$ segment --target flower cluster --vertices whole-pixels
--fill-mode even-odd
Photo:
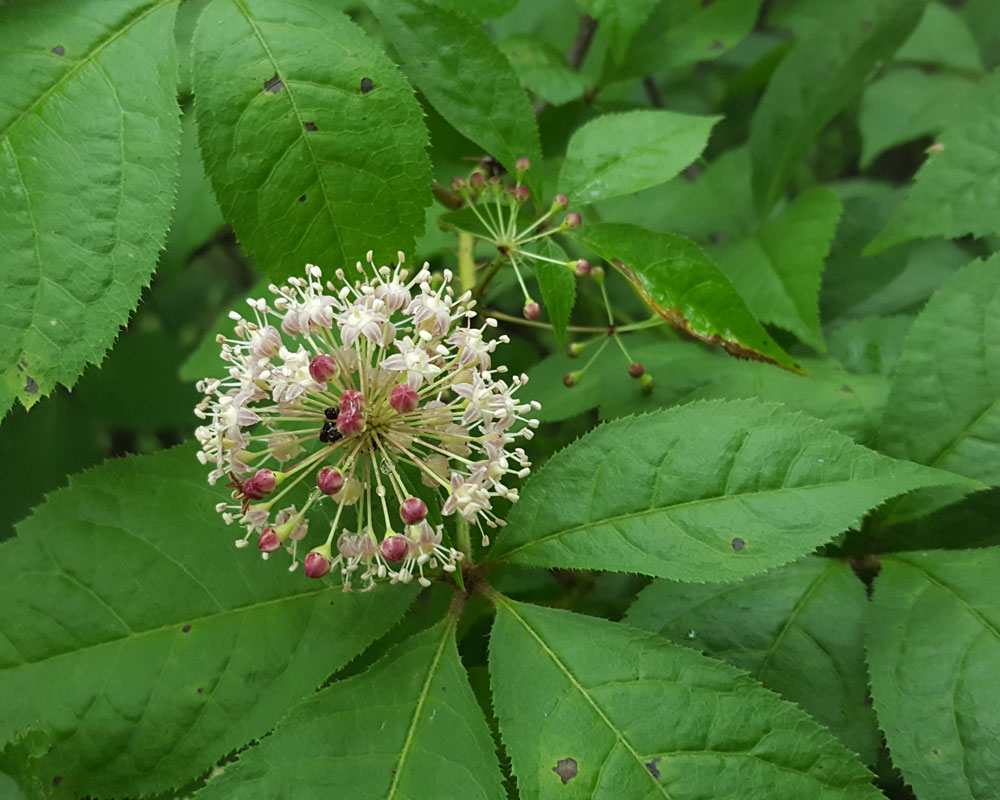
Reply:
[[[449,272],[433,277],[426,265],[410,277],[400,252],[397,265],[376,268],[369,252],[367,268],[358,263],[359,276],[353,283],[338,269],[335,282],[324,282],[319,267],[308,265],[305,278],[290,278],[286,286],[270,286],[274,299],[249,299],[250,316],[232,312],[235,336],[219,338],[228,376],[199,382],[198,388],[205,396],[194,411],[205,423],[197,429],[202,464],[210,465],[209,483],[226,478],[233,498],[216,506],[227,523],[241,525],[246,533],[235,544],[243,548],[254,534],[263,557],[286,547],[297,569],[301,543],[325,505],[332,520],[324,541],[303,556],[304,573],[314,579],[339,570],[346,590],[357,576],[366,590],[380,581],[431,583],[425,572],[438,567],[453,572],[464,553],[443,543],[444,530],[430,520],[453,514],[479,529],[484,545],[489,542],[483,528],[504,524],[491,509],[493,498],[518,499],[507,479],[527,476],[530,464],[523,449],[513,446],[519,437],[530,438],[538,422],[525,416],[538,405],[514,399],[526,376],[506,377],[506,368],[492,365],[493,350],[507,337],[488,338],[494,319],[476,327],[470,293],[455,299]],[[296,486],[303,498],[298,509],[289,500]],[[340,521],[354,515],[350,527]]]

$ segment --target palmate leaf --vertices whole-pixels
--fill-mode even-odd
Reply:
[[[1000,288],[1000,254],[985,261],[974,261],[952,277],[932,298],[911,326],[900,358],[894,370],[888,403],[882,422],[879,448],[888,454],[958,473],[994,485],[1000,485]],[[902,502],[895,514],[901,518],[932,509],[941,503],[922,495]]]
[[[997,776],[1000,772],[1000,722],[995,711],[1000,707],[1000,595],[997,591],[997,575],[1000,568],[1000,547],[979,550],[914,552],[883,557],[874,590],[874,604],[867,645],[873,700],[893,761],[921,800],[988,800],[996,795]]]
[[[763,214],[775,204],[817,135],[860,91],[864,82],[877,64],[891,56],[915,27],[926,0],[844,0],[824,7],[825,20],[805,34],[777,68],[754,115],[749,142],[753,164],[753,191],[758,210]]]
[[[0,595],[6,598],[0,631],[0,742],[30,725],[49,735],[53,747],[39,763],[56,796],[130,796],[169,790],[197,776],[225,753],[266,732],[284,711],[397,622],[415,593],[411,590],[346,595],[334,584],[314,581],[232,546],[234,531],[222,524],[213,508],[221,493],[206,484],[190,445],[150,456],[113,461],[72,479],[69,488],[57,491],[19,527],[19,537],[0,546]]]
[[[608,423],[585,435],[555,456],[526,483],[491,556],[496,560],[539,566],[626,571],[695,582],[736,580],[791,561],[833,538],[889,497],[927,486],[956,485],[975,489],[978,484],[950,473],[895,460],[865,448],[809,418],[774,405],[746,400],[701,402]]]
[[[231,222],[243,246],[267,274],[277,279],[300,273],[307,262],[331,271],[338,267],[351,267],[373,248],[379,264],[395,258],[397,250],[410,251],[425,222],[424,209],[430,202],[431,167],[425,149],[429,141],[421,110],[407,81],[379,48],[333,4],[320,0],[214,0],[205,10],[196,29],[194,79],[198,131],[206,167],[227,220]]]
[[[696,243],[682,236],[651,231],[623,223],[607,223],[587,226],[574,233],[579,242],[616,266],[633,285],[650,308],[681,330],[710,344],[720,344],[730,355],[769,362],[797,372],[798,367],[756,320],[730,281]]]
[[[738,583],[689,584],[657,579],[640,594],[625,619],[628,624],[664,635],[673,642],[694,647],[746,670],[764,685],[801,706],[817,720],[830,728],[847,747],[861,754],[866,764],[874,764],[880,742],[874,716],[867,699],[867,671],[864,658],[864,637],[868,602],[864,586],[843,561],[811,557]]]
[[[168,0],[59,0],[45,4],[45,24],[39,24],[40,9],[31,4],[4,4],[0,9],[0,69],[7,77],[0,108],[0,244],[4,259],[0,277],[0,417],[18,400],[28,408],[59,385],[72,386],[88,364],[99,362],[128,318],[151,275],[169,223],[177,170],[179,115],[175,97],[177,69],[172,27],[177,4]]]
[[[337,683],[291,708],[274,733],[241,756],[238,762],[196,794],[197,800],[229,800],[236,797],[305,800],[335,797],[382,798],[389,800],[460,797],[472,800],[503,800],[502,778],[487,723],[471,689],[456,646],[454,619],[446,619],[399,644],[366,672]]]
[[[966,235],[983,236],[1000,232],[1000,98],[1000,71],[996,71],[979,82],[967,105],[970,112],[943,131],[935,144],[928,150],[928,156],[906,198],[882,231],[866,248],[865,254],[875,254],[911,239],[939,237],[954,238]]]
[[[496,710],[522,798],[586,798],[597,797],[740,800],[747,797],[857,799],[881,797],[858,759],[793,704],[779,698],[738,669],[634,628],[583,615],[519,603],[497,596],[497,615],[490,641],[490,662]]]
[[[457,13],[422,0],[369,0],[388,37],[402,59],[407,74],[431,104],[457,131],[496,158],[512,173],[516,159],[526,157],[536,166],[526,178],[537,199],[541,194],[540,168],[542,160],[538,129],[529,101],[509,61],[477,23]]]
[[[814,350],[825,353],[826,347],[820,327],[818,300],[821,273],[842,209],[841,202],[830,190],[820,187],[806,191],[795,198],[781,214],[747,238],[709,248],[709,253],[734,285],[757,318],[788,330]]]
[[[722,117],[700,116],[658,110],[636,110],[623,113],[603,115],[592,120],[575,131],[569,142],[558,183],[560,191],[566,193],[574,203],[587,203],[640,191],[670,180],[698,158],[706,146],[712,129]]]

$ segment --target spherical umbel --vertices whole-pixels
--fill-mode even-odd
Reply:
[[[412,525],[422,522],[426,517],[429,510],[423,500],[415,497],[411,497],[404,501],[400,507],[400,515],[405,524]]]

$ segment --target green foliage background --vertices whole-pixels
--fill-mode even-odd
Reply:
[[[577,0],[370,0],[0,0],[0,601],[0,797],[796,798],[993,799],[1000,773],[1000,255],[1000,8],[994,0]],[[527,371],[543,424],[532,444],[536,468],[491,547],[466,566],[465,591],[449,581],[350,595],[235,551],[193,454],[193,381],[219,370],[215,339],[228,309],[313,262],[331,271],[375,252],[457,269],[457,230],[476,222],[447,187],[487,158],[501,172],[526,156],[534,212],[565,192],[584,225],[545,242],[547,262],[527,272],[546,315],[526,325],[518,283],[481,230],[474,247],[481,302],[500,316],[511,372]],[[604,278],[574,277],[570,262],[604,263]],[[609,312],[629,353],[606,346]],[[653,381],[644,387],[625,371],[633,359]]]

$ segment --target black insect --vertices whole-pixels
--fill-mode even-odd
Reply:
[[[336,423],[338,413],[338,409],[334,407],[329,407],[324,410],[324,415],[328,421],[323,424],[319,436],[319,440],[323,443],[335,443],[344,437],[337,428]]]
[[[463,156],[461,160],[470,161],[476,161],[479,168],[489,178],[503,176],[507,172],[499,160],[491,155],[478,156],[480,157]]]

